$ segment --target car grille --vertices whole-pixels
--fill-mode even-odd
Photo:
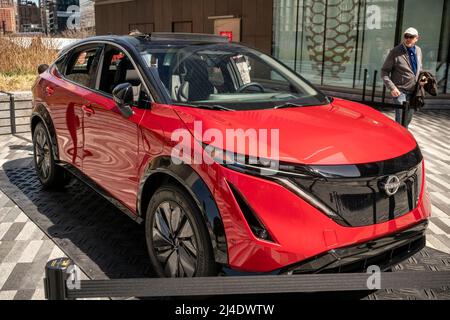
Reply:
[[[367,164],[344,166],[311,166],[312,170],[320,174],[321,178],[290,177],[290,180],[299,187],[315,197],[340,217],[334,220],[343,225],[357,227],[381,223],[395,219],[412,211],[417,207],[421,192],[423,172],[422,156],[418,148],[402,157],[380,162]],[[397,178],[400,185],[397,191],[393,194],[388,193],[385,186],[391,176]]]

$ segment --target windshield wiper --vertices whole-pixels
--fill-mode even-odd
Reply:
[[[298,104],[290,103],[287,103],[273,107],[273,109],[294,108],[301,107],[306,107],[321,106],[325,104],[316,103],[318,104]]]
[[[177,105],[193,107],[198,108],[211,110],[230,111],[236,111],[236,110],[219,105],[215,105],[199,104],[178,103],[177,103]]]
[[[297,107],[302,107],[305,105],[301,105],[292,103],[287,103],[280,105],[273,107],[273,109],[292,108]]]
[[[214,110],[231,111],[236,111],[236,110],[219,105],[195,105],[196,107],[204,109]]]

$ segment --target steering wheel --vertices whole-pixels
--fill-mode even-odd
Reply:
[[[250,82],[248,83],[243,85],[239,88],[237,89],[237,93],[241,93],[245,91],[247,89],[251,87],[257,87],[260,91],[261,92],[265,92],[265,91],[264,87],[260,84],[256,82]]]

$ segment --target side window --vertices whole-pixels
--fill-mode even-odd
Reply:
[[[135,68],[129,56],[119,48],[111,45],[107,45],[104,54],[102,67],[98,86],[98,90],[110,95],[111,95],[114,88],[118,85],[124,83],[129,83],[133,86],[134,100],[136,105],[149,100],[149,96],[141,82],[138,72]]]
[[[64,74],[66,78],[79,84],[86,87],[93,87],[95,80],[98,63],[98,56],[101,49],[98,47],[90,48],[76,51],[71,54],[65,70]]]
[[[64,70],[65,63],[64,65],[64,63],[66,59],[66,55],[63,55],[56,60],[55,64],[54,64],[56,69],[59,74],[63,74]]]

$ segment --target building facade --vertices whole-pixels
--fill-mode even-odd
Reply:
[[[422,48],[424,55],[424,68],[436,75],[441,95],[450,99],[450,0],[435,0],[431,1],[415,0],[95,0],[96,30],[98,34],[125,34],[134,29],[144,32],[163,31],[172,31],[214,33],[216,18],[241,18],[240,40],[247,45],[253,46],[273,55],[297,71],[313,83],[324,89],[342,91],[350,93],[361,92],[365,81],[369,87],[375,81],[377,91],[381,92],[383,87],[380,77],[380,69],[390,49],[401,42],[403,30],[410,26],[417,28],[422,36],[418,44]]]
[[[52,6],[54,2],[47,0],[39,0],[39,5],[41,13],[41,23],[43,30],[44,34],[48,34],[52,33],[52,29],[54,25],[53,18],[53,13],[54,11]]]
[[[42,26],[41,11],[39,7],[36,2],[31,1],[27,0],[19,0],[17,6],[18,14],[18,18],[19,32],[26,32],[24,33],[33,32],[43,32]]]
[[[82,0],[40,0],[41,4],[40,3],[41,10],[45,19],[43,20],[43,24],[45,27],[45,34],[55,34],[63,32],[69,29],[77,29],[81,28],[80,11],[81,11],[80,7]],[[89,2],[85,0],[84,2]]]
[[[76,28],[80,26],[80,0],[55,0],[56,16],[56,20],[57,30],[60,32],[68,29],[72,29]]]
[[[94,2],[91,0],[80,0],[80,27],[84,30],[94,30],[95,28],[95,19]]]
[[[0,0],[0,35],[12,33],[16,32],[16,12],[14,2],[13,0]]]
[[[96,33],[102,34],[112,33],[117,34],[127,34],[132,30],[137,29],[142,32],[179,32],[214,33],[216,21],[225,18],[230,19],[241,18],[239,39],[243,42],[259,48],[270,54],[272,48],[273,0],[118,0],[95,0]]]

